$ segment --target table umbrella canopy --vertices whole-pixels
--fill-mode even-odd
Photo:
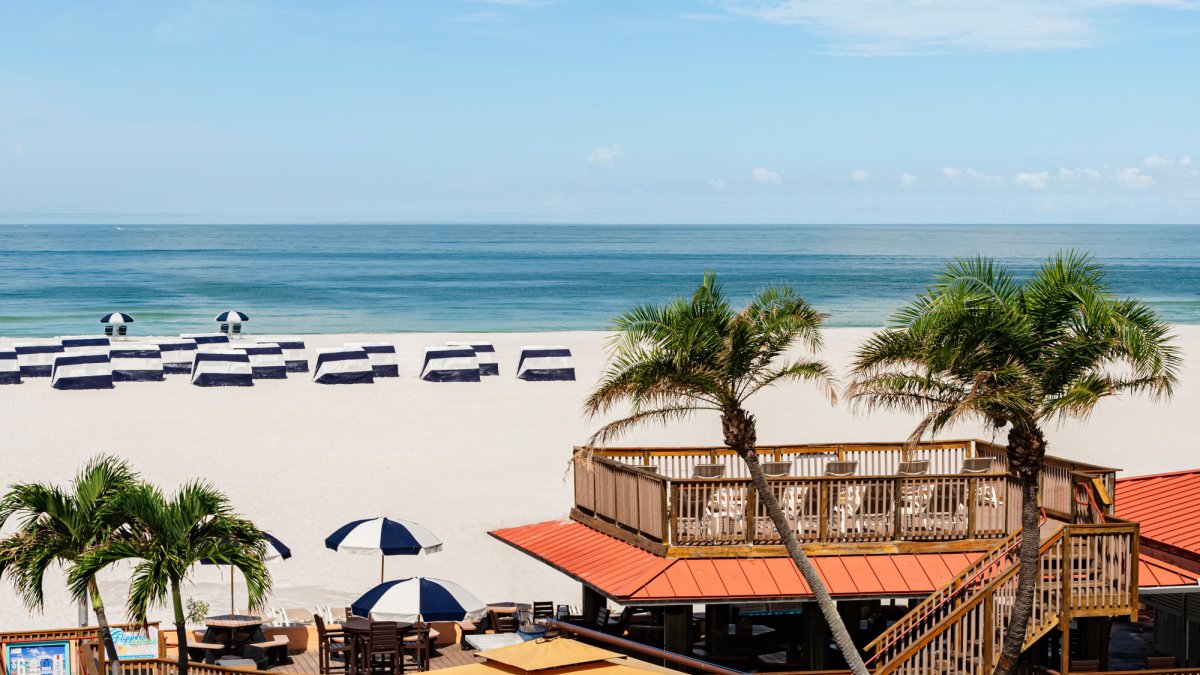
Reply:
[[[292,555],[289,547],[273,536],[266,532],[262,532],[262,537],[266,543],[266,553],[263,559],[266,562],[272,562],[289,559]],[[205,565],[226,564],[217,562],[207,559],[202,559],[201,564]]]
[[[562,636],[538,639],[477,653],[485,662],[444,669],[446,675],[521,675],[533,673],[540,675],[564,675],[582,673],[589,675],[645,675],[650,672],[660,673],[671,672],[643,661],[627,658],[618,653],[585,644]]]
[[[395,555],[416,555],[422,553],[433,553],[441,550],[442,542],[427,529],[419,524],[407,521],[378,517],[354,521],[343,526],[325,539],[326,547],[335,551],[365,554],[381,553],[386,556]]]
[[[356,616],[369,616],[378,620],[413,622],[480,620],[487,612],[487,607],[483,602],[457,584],[449,581],[420,577],[382,582],[352,603],[351,608]]]
[[[250,317],[241,312],[233,310],[229,310],[219,314],[215,317],[214,321],[222,323],[240,323],[249,321]]]
[[[136,320],[130,315],[122,312],[112,312],[105,315],[100,319],[100,323],[105,324],[111,324],[132,323]]]

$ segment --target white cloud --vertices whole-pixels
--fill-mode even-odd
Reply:
[[[1192,163],[1192,159],[1190,155],[1183,157],[1178,163],[1183,166],[1188,166]]]
[[[1102,176],[1101,172],[1092,168],[1086,168],[1068,169],[1064,167],[1058,170],[1057,177],[1060,182],[1068,183],[1080,181],[1099,181]]]
[[[946,167],[942,169],[942,176],[949,182],[963,184],[988,185],[1001,185],[1005,183],[1004,177],[977,170],[973,168],[960,169],[955,167]]]
[[[865,182],[871,178],[871,172],[861,169],[855,169],[850,174],[851,179],[857,182]]]
[[[901,174],[899,178],[899,184],[905,188],[910,188],[914,187],[919,183],[919,179],[915,174],[905,172]]]
[[[1150,176],[1143,174],[1139,168],[1125,168],[1117,172],[1115,176],[1116,182],[1132,189],[1145,189],[1154,186],[1154,178]]]
[[[1050,174],[1046,171],[1038,172],[1021,172],[1017,173],[1014,179],[1015,184],[1028,187],[1035,190],[1041,190],[1046,188],[1050,180]]]
[[[610,146],[598,146],[587,156],[586,161],[592,164],[607,167],[613,167],[620,158],[624,155],[622,147],[618,144],[614,144]]]
[[[752,178],[757,182],[770,185],[779,185],[782,181],[780,174],[764,167],[756,167],[751,173]]]
[[[1181,10],[1197,8],[1196,0],[718,0],[723,8],[732,14],[772,23],[798,25],[824,36],[835,53],[864,55],[970,51],[1003,52],[1084,48],[1112,39],[1102,30],[1116,23],[1113,15],[1123,9],[1144,7],[1165,10]]]
[[[707,185],[710,189],[718,191],[723,190],[727,187],[727,181],[722,178],[715,178],[707,180]]]
[[[1175,163],[1171,160],[1157,155],[1152,155],[1143,159],[1142,164],[1147,167],[1155,168],[1169,166]]]

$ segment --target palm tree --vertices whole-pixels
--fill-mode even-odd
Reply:
[[[180,675],[187,675],[186,622],[180,587],[193,566],[204,560],[235,567],[245,576],[251,607],[259,606],[271,588],[271,578],[263,559],[266,552],[263,534],[250,522],[235,514],[226,496],[207,483],[190,482],[168,498],[156,487],[144,484],[136,486],[113,501],[110,510],[123,524],[118,536],[82,556],[69,578],[73,588],[83,586],[87,577],[118,561],[135,560],[131,575],[127,611],[137,621],[144,622],[150,608],[163,605],[169,595],[174,617],[179,647],[178,660]]]
[[[56,563],[71,570],[83,555],[109,541],[117,527],[105,514],[110,503],[136,484],[136,474],[124,460],[99,455],[82,468],[74,479],[70,492],[42,482],[14,484],[0,501],[0,527],[11,518],[17,518],[18,530],[0,542],[0,578],[7,574],[26,606],[32,610],[41,610],[44,605],[43,579],[49,567]],[[80,602],[90,601],[113,674],[120,673],[120,668],[103,601],[93,574],[81,575],[76,595]]]
[[[991,260],[977,257],[948,264],[930,288],[896,313],[891,327],[878,331],[858,351],[848,394],[853,401],[869,408],[923,413],[910,442],[960,421],[976,419],[1000,429],[1007,427],[1008,459],[1020,482],[1022,494],[1020,560],[1016,598],[995,674],[1009,675],[1019,658],[1033,604],[1040,539],[1037,491],[1047,445],[1043,427],[1048,422],[1087,417],[1102,399],[1126,391],[1168,397],[1176,384],[1180,358],[1168,328],[1152,310],[1137,300],[1116,298],[1107,288],[1104,269],[1087,255],[1071,251],[1052,256],[1024,283]]]
[[[798,343],[815,354],[822,346],[820,327],[824,317],[790,287],[780,286],[760,291],[740,312],[732,308],[712,273],[707,273],[690,299],[678,298],[661,307],[649,305],[634,307],[615,319],[608,370],[586,402],[586,411],[593,416],[609,413],[618,403],[630,403],[630,415],[603,425],[590,439],[589,448],[613,438],[642,423],[680,421],[699,411],[715,411],[721,416],[724,443],[744,461],[763,506],[780,534],[784,547],[811,588],[842,655],[857,675],[867,672],[825,586],[802,549],[760,465],[756,450],[756,422],[744,406],[747,399],[763,388],[787,381],[813,382],[822,388],[833,403],[835,398],[828,364],[816,359],[789,359],[785,353]]]

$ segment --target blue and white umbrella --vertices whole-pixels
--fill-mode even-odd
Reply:
[[[483,602],[454,582],[421,577],[389,581],[376,586],[351,604],[351,609],[356,616],[369,616],[377,620],[415,622],[479,620],[487,613],[487,607]]]
[[[261,532],[262,536],[266,543],[266,550],[263,559],[264,562],[275,562],[288,559],[292,555],[289,547],[273,536],[265,532]],[[230,570],[230,616],[234,616],[236,612],[234,608],[235,603],[234,598],[234,589],[233,568],[231,565]],[[208,559],[201,559],[201,565],[216,565],[221,563]]]
[[[381,554],[381,583],[384,577],[384,561],[386,556],[395,555],[417,555],[421,553],[433,553],[441,550],[442,542],[426,528],[414,522],[379,517],[354,521],[341,527],[324,540],[326,547],[335,551],[362,554]]]
[[[248,316],[241,312],[233,310],[228,310],[217,315],[214,320],[220,323],[239,323],[246,322],[250,320]]]
[[[113,324],[132,323],[136,320],[130,315],[122,312],[112,312],[105,315],[100,319],[100,323],[105,324]]]

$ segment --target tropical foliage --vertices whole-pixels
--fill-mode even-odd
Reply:
[[[796,566],[811,587],[838,646],[854,673],[867,673],[861,659],[823,583],[800,546],[758,461],[755,417],[744,408],[746,400],[765,387],[791,381],[814,383],[834,401],[833,383],[827,363],[812,357],[793,358],[792,350],[799,347],[811,355],[822,348],[820,327],[824,317],[788,285],[761,290],[742,310],[734,309],[712,273],[706,274],[691,298],[677,298],[662,306],[644,305],[632,308],[614,320],[607,372],[585,403],[591,415],[610,415],[618,405],[629,404],[629,413],[602,426],[591,438],[589,447],[618,436],[641,424],[680,421],[701,410],[719,413],[725,442],[745,463],[757,490],[758,498],[772,520]]]
[[[0,578],[7,576],[28,608],[41,611],[44,604],[44,578],[49,568],[59,565],[74,573],[78,562],[83,556],[110,541],[120,521],[112,516],[112,503],[137,483],[136,473],[122,460],[100,455],[88,463],[76,476],[69,491],[44,483],[24,483],[12,485],[0,501],[0,526],[11,519],[16,519],[17,532],[0,541]],[[94,574],[81,573],[75,591],[79,600],[90,602],[109,661],[115,669],[119,668],[105,608]]]
[[[1043,430],[1048,423],[1088,417],[1106,397],[1125,392],[1142,392],[1159,398],[1172,394],[1181,360],[1167,325],[1141,301],[1113,296],[1105,280],[1105,270],[1088,255],[1067,251],[1048,259],[1024,282],[989,258],[962,259],[947,265],[928,289],[896,313],[891,326],[876,333],[859,349],[848,394],[852,401],[867,408],[917,413],[922,417],[910,437],[914,442],[958,422],[981,421],[998,430],[1006,429],[1010,464],[1022,483],[1021,565],[1017,595],[996,673],[1007,675],[1015,666],[1027,628],[1034,597],[1039,539],[1037,487],[1047,444]]]
[[[86,578],[119,561],[132,561],[127,613],[136,620],[144,621],[150,609],[170,601],[180,645],[186,645],[186,617],[180,588],[193,566],[205,560],[235,568],[245,576],[251,607],[260,606],[271,587],[271,578],[264,562],[266,551],[264,536],[251,522],[237,515],[224,494],[204,482],[190,482],[168,497],[155,486],[141,484],[119,495],[110,506],[111,517],[122,520],[122,528],[117,536],[83,555],[70,575],[70,582],[76,591],[86,584]],[[179,668],[181,675],[187,675],[187,652],[182,647],[179,651]]]

